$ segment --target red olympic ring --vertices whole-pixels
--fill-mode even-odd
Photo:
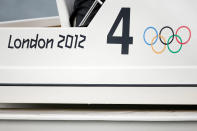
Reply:
[[[189,27],[185,26],[182,26],[178,28],[176,32],[176,35],[178,35],[178,31],[183,28],[186,28],[189,32],[189,37],[187,41],[183,43],[179,41],[180,40],[176,37],[177,42],[182,45],[184,45],[188,43],[191,39],[191,31]]]

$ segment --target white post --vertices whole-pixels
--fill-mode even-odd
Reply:
[[[64,27],[70,27],[69,16],[69,14],[68,9],[66,4],[66,0],[56,0],[58,10],[60,19],[61,26]]]

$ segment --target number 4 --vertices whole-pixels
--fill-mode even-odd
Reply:
[[[129,54],[129,44],[133,44],[133,37],[131,37],[129,36],[130,32],[130,8],[122,8],[112,27],[107,37],[107,43],[110,44],[122,44],[122,48],[121,53],[124,54]],[[123,18],[123,20],[122,37],[117,36],[113,36],[115,31],[120,23]]]

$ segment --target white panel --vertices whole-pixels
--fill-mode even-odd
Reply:
[[[0,37],[0,81],[1,85],[24,84],[53,84],[55,88],[25,87],[12,87],[14,86],[1,87],[2,93],[0,101],[5,102],[55,103],[104,103],[137,104],[197,104],[196,99],[196,91],[195,87],[197,84],[196,73],[197,75],[197,46],[196,41],[197,27],[196,8],[197,0],[148,0],[120,0],[122,1],[107,0],[91,24],[88,28],[55,28],[51,29],[45,28],[20,28],[0,28]],[[190,28],[192,36],[190,42],[183,46],[181,51],[176,54],[171,53],[167,48],[162,54],[158,55],[153,52],[150,46],[146,45],[143,39],[144,30],[150,26],[154,26],[159,32],[162,27],[169,26],[176,32],[177,28],[184,25]],[[129,54],[125,55],[121,54],[121,44],[107,44],[107,36],[113,24],[121,9],[122,8],[131,8],[130,34],[133,38],[133,43],[129,47]],[[61,87],[61,95],[54,93],[59,91],[55,85],[80,84],[114,85],[118,84],[123,85],[169,85],[169,87],[157,88],[159,87],[149,88],[151,87],[142,88],[138,87],[134,88],[105,88],[101,89],[101,87],[93,88],[89,87],[86,91],[79,88],[74,89],[66,87]],[[53,39],[54,43],[47,48],[42,49],[37,46],[36,49],[26,48],[8,48],[8,46],[13,47],[14,43],[17,45],[20,44],[18,39],[36,39],[38,33],[38,41],[49,40]],[[73,44],[71,49],[65,46],[66,40],[60,44],[64,48],[58,48],[58,43],[63,39],[58,35],[62,35],[69,38],[69,43],[73,35]],[[180,35],[184,41],[189,37],[187,30],[181,30]],[[176,50],[180,46],[175,39],[169,47]],[[148,41],[152,39],[153,33],[148,32],[146,36]],[[163,46],[159,40],[154,47],[158,49]],[[86,35],[85,41],[79,47],[79,42],[84,39]],[[81,90],[84,94],[75,95],[77,91],[81,94]],[[168,40],[169,34],[163,34]],[[14,92],[14,95],[10,96],[7,93]],[[51,92],[53,97],[45,92]],[[24,92],[33,91],[26,94],[20,92]],[[172,87],[177,84],[179,88]],[[37,92],[39,97],[34,97]],[[14,91],[20,91],[18,95]],[[66,91],[71,91],[68,95]],[[178,47],[174,47],[176,44]]]

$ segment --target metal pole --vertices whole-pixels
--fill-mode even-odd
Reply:
[[[95,0],[93,4],[88,11],[83,19],[79,25],[79,26],[83,26],[86,22],[88,18],[92,12],[95,8],[97,4],[103,5],[102,4],[104,3],[100,0]]]

